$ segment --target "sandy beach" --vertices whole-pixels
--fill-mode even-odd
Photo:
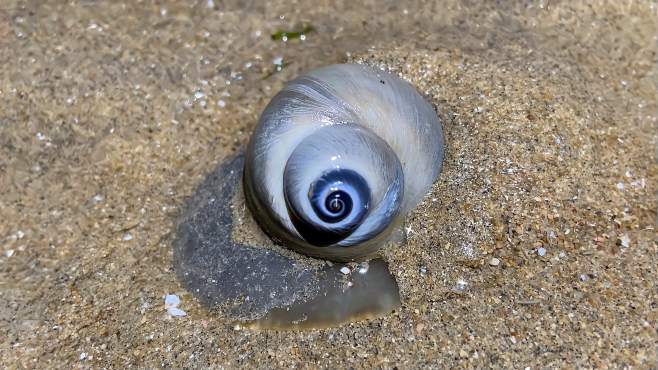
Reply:
[[[492,2],[460,1],[190,1],[186,2],[36,1],[4,0],[0,6],[0,361],[2,368],[398,368],[656,368],[658,343],[657,130],[658,118],[656,88],[657,5],[655,1],[548,1]],[[440,113],[447,145],[442,175],[419,207],[407,218],[405,242],[382,251],[400,288],[402,308],[389,316],[330,329],[298,331],[249,330],[209,310],[182,286],[174,273],[172,248],[176,222],[190,196],[209,173],[244,146],[266,103],[287,81],[310,69],[345,61],[366,64],[392,72],[413,84]],[[178,295],[185,316],[173,317],[164,305],[166,294]]]

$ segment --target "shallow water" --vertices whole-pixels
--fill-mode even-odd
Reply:
[[[287,367],[301,363],[319,367],[487,367],[656,366],[656,183],[656,2],[440,2],[189,2],[38,2],[9,0],[0,5],[0,334],[0,361],[7,367],[155,367],[210,366]],[[448,149],[443,175],[416,213],[408,219],[406,245],[385,252],[400,288],[403,307],[394,315],[334,329],[299,332],[247,331],[206,310],[179,284],[172,268],[172,230],[185,202],[209,172],[244,143],[262,108],[284,82],[308,69],[345,60],[365,62],[398,73],[418,87],[439,110],[445,124]],[[165,294],[179,294],[186,317],[172,317],[164,307]],[[305,24],[314,27],[305,39],[271,40],[272,33],[304,29]]]
[[[382,317],[390,314],[399,308],[401,304],[397,285],[390,273],[387,264],[380,259],[374,259],[360,264],[353,269],[344,270],[345,266],[340,267],[336,265],[324,269],[324,277],[318,281],[318,290],[322,293],[305,302],[296,303],[288,307],[273,309],[264,317],[248,322],[245,326],[251,329],[270,329],[293,330],[333,328],[349,323]]]

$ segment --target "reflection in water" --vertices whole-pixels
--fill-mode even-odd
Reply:
[[[325,270],[325,276],[319,280],[321,294],[306,302],[297,303],[285,308],[276,308],[261,319],[250,322],[246,327],[262,329],[309,329],[326,328],[360,320],[382,316],[390,313],[401,305],[397,283],[388,270],[388,266],[383,260],[373,260],[359,265],[356,269],[347,271],[347,267],[340,265],[335,265]]]

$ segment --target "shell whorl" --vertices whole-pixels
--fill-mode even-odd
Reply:
[[[341,261],[361,259],[376,251],[392,226],[418,204],[440,173],[444,147],[442,127],[435,111],[410,84],[389,73],[358,64],[338,64],[315,70],[288,83],[272,100],[264,111],[247,147],[244,180],[246,198],[256,219],[265,231],[286,246],[308,255]],[[343,218],[334,217],[349,208],[349,214]]]

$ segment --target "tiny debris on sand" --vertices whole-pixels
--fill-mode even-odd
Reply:
[[[168,294],[165,298],[165,302],[164,304],[165,308],[169,314],[174,317],[178,317],[187,316],[186,312],[177,307],[181,304],[180,298],[176,295]]]

